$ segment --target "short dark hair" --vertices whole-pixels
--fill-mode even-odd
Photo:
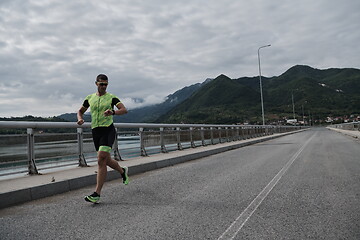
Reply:
[[[103,80],[108,81],[108,77],[104,74],[99,74],[96,79],[96,81],[98,81]]]

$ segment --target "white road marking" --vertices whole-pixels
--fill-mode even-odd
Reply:
[[[305,143],[292,157],[280,171],[276,175],[267,185],[257,196],[250,204],[236,219],[228,228],[217,240],[224,239],[234,239],[237,234],[257,209],[262,202],[272,190],[276,185],[281,178],[305,148],[315,135],[314,133]]]

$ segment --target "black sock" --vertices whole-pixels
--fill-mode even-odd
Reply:
[[[94,193],[89,196],[96,197],[101,196],[97,193],[95,191]]]

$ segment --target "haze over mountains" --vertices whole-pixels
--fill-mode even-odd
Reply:
[[[259,77],[244,77],[236,79],[232,79],[222,74],[214,79],[208,79],[204,82],[185,87],[168,96],[163,103],[131,110],[127,115],[115,117],[115,122],[146,122],[187,123],[207,123],[228,124],[249,122],[250,123],[261,123],[261,107],[259,81]],[[360,113],[360,70],[351,68],[339,69],[335,68],[323,70],[315,69],[308,66],[297,65],[291,68],[281,75],[269,78],[262,76],[265,114],[267,122],[271,122],[286,118],[293,118],[292,96],[294,100],[295,117],[301,119],[303,115],[312,115],[320,119],[330,116],[340,116]],[[57,116],[69,121],[76,121],[76,113]]]

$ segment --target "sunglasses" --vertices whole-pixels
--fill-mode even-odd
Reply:
[[[101,82],[96,82],[101,86],[107,86],[108,84],[109,83]]]

